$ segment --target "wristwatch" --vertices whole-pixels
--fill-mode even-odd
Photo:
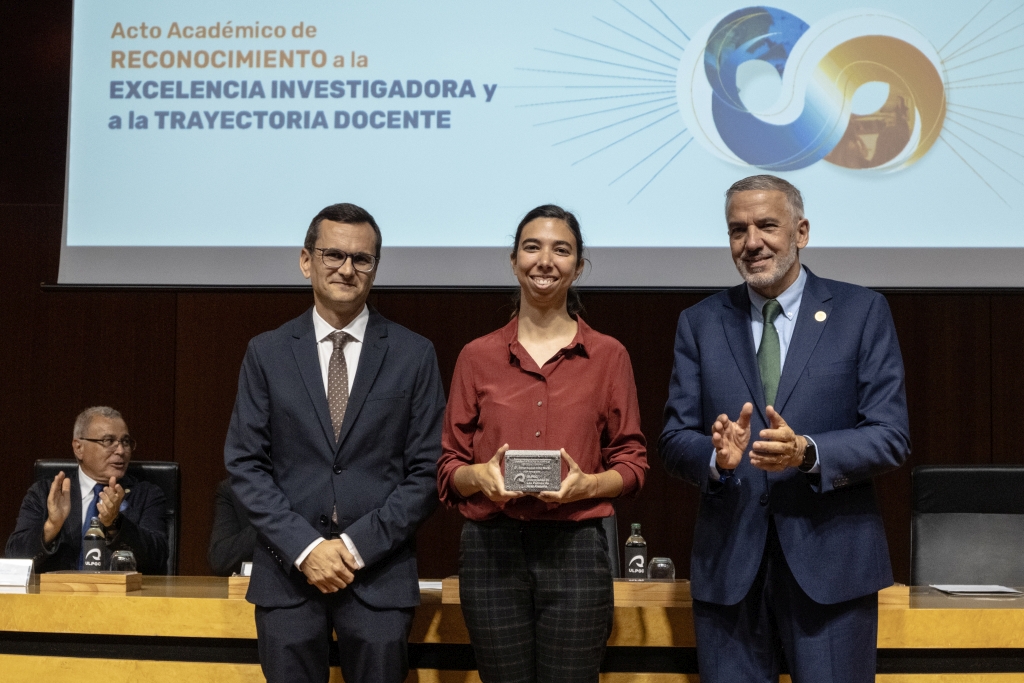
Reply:
[[[806,446],[804,451],[802,464],[797,467],[802,472],[809,473],[817,462],[817,456],[816,447],[813,441],[805,436],[806,442]]]
[[[101,524],[105,532],[110,531],[117,533],[121,527],[121,522],[122,516],[120,512],[118,514],[109,526]]]

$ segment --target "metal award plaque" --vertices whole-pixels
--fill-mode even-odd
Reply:
[[[561,484],[561,461],[560,450],[510,450],[505,453],[505,488],[509,491],[537,492],[544,491],[559,491]]]

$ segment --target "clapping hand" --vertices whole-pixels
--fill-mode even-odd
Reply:
[[[125,490],[117,482],[116,478],[112,476],[109,480],[108,485],[100,492],[97,504],[97,509],[99,520],[104,527],[108,527],[112,525],[116,519],[119,513],[121,503],[125,496]]]
[[[769,419],[770,428],[762,430],[759,434],[760,441],[754,442],[750,456],[751,464],[762,470],[776,472],[784,470],[790,467],[799,467],[803,462],[803,455],[807,445],[806,438],[793,432],[781,415],[776,412],[772,406],[768,406],[766,411]]]
[[[63,524],[69,515],[71,507],[70,492],[71,481],[62,470],[57,475],[52,482],[47,499],[47,510],[48,516],[43,528],[44,542],[49,543],[58,535]]]
[[[712,441],[716,454],[716,462],[719,468],[726,470],[733,470],[738,466],[750,440],[750,423],[754,405],[747,401],[743,406],[737,420],[733,421],[724,413],[720,415],[712,426]]]

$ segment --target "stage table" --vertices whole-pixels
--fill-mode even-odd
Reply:
[[[184,681],[190,682],[245,683],[263,681],[258,664],[252,604],[229,596],[228,579],[207,577],[144,577],[142,591],[125,595],[39,593],[37,585],[22,594],[0,594],[0,680],[16,683],[44,680],[108,683]],[[1024,683],[1024,597],[982,598],[950,597],[926,587],[894,587],[879,594],[879,683]],[[615,582],[615,619],[601,679],[603,683],[645,682],[654,683],[698,682],[688,582]],[[445,579],[442,590],[422,590],[423,604],[417,609],[410,644],[411,681],[450,683],[479,681],[458,601],[457,579]],[[342,680],[337,668],[333,668],[331,682]]]

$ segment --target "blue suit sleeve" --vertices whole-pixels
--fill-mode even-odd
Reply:
[[[670,379],[669,396],[665,410],[665,424],[659,442],[659,452],[669,473],[692,483],[706,491],[719,483],[710,481],[709,456],[714,450],[710,436],[704,433],[701,385],[700,354],[686,311],[679,318],[675,341],[673,371]]]
[[[825,493],[866,479],[899,467],[910,453],[909,424],[905,392],[904,368],[895,328],[887,302],[881,295],[874,297],[866,319],[859,345],[856,376],[858,404],[856,424],[853,428],[809,434],[817,446],[821,478],[820,492]]]

